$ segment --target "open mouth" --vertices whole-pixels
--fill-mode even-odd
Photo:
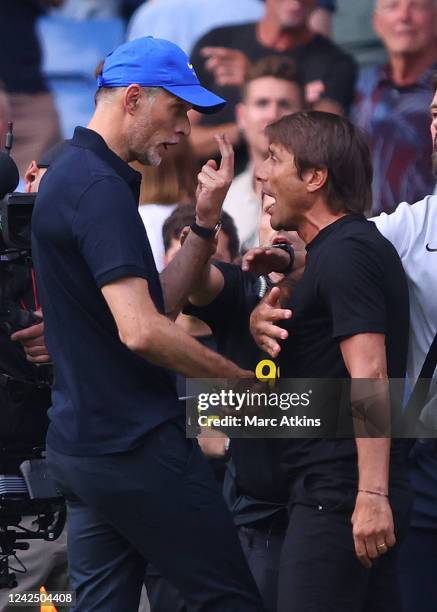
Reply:
[[[163,148],[167,151],[169,148],[178,144],[178,141],[174,142],[168,142],[162,143]]]
[[[273,238],[272,243],[273,245],[278,244],[287,244],[291,245],[292,243],[290,239],[286,235],[282,234],[278,234]]]

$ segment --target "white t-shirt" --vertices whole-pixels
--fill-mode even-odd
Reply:
[[[133,15],[128,25],[127,40],[151,35],[155,37],[169,40],[177,44],[189,55],[198,39],[211,30],[217,27],[258,21],[265,13],[265,4],[259,0],[209,0],[154,0],[154,2],[145,3],[138,8]]]
[[[253,178],[254,172],[253,168],[250,164],[248,168],[234,179],[227,194],[222,209],[232,216],[237,229],[240,242],[240,247],[244,251],[259,245],[259,225],[261,210],[261,203],[255,193],[253,186]]]
[[[370,219],[375,223],[382,234],[393,243],[401,259],[407,276],[410,299],[410,333],[407,374],[413,384],[418,376],[437,330],[437,196],[428,196],[423,200],[411,205],[405,202],[399,204],[395,211],[388,215],[383,213],[377,217]]]
[[[162,229],[165,221],[176,208],[178,204],[150,204],[148,203],[139,205],[139,211],[147,233],[153,254],[157,271],[161,272],[164,266],[164,245],[162,235]]]

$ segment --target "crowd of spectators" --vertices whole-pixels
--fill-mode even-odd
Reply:
[[[202,84],[229,102],[221,112],[211,115],[190,111],[191,136],[169,152],[159,167],[132,165],[142,176],[139,211],[147,231],[158,272],[166,266],[170,247],[178,246],[181,232],[178,222],[193,215],[198,168],[210,157],[219,157],[215,133],[226,133],[236,152],[236,176],[223,205],[230,218],[232,245],[224,245],[230,261],[238,261],[238,256],[259,244],[262,225],[260,184],[256,181],[256,171],[268,155],[268,143],[264,130],[271,123],[286,115],[308,108],[347,116],[365,132],[371,149],[373,165],[373,198],[366,215],[370,217],[393,212],[401,201],[408,206],[434,193],[436,180],[432,162],[432,142],[429,136],[429,110],[435,91],[437,68],[437,2],[433,0],[368,0],[356,9],[356,21],[360,20],[364,6],[372,16],[374,42],[357,42],[357,53],[346,33],[339,30],[344,13],[353,9],[347,0],[183,0],[5,0],[0,3],[0,17],[3,29],[0,45],[0,141],[4,137],[8,120],[14,123],[14,155],[23,181],[29,160],[38,159],[54,144],[73,135],[64,131],[62,117],[71,111],[61,103],[46,71],[42,48],[50,48],[51,41],[41,37],[40,20],[62,20],[65,27],[79,21],[90,23],[106,20],[121,23],[126,41],[150,35],[171,40],[185,50]],[[415,475],[427,491],[437,489],[436,462],[424,462]],[[178,323],[199,331],[194,336],[211,335],[208,326],[193,318],[200,313],[193,306]],[[364,63],[360,54],[365,46],[385,50],[387,60],[383,63]],[[425,527],[437,535],[437,510],[429,512],[431,518]],[[161,577],[151,572],[152,582]],[[83,113],[83,126],[90,118]],[[234,253],[239,238],[240,253]]]

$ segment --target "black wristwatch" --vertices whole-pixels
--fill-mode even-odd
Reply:
[[[190,229],[197,235],[202,238],[207,240],[212,239],[216,237],[221,227],[222,224],[220,220],[213,228],[207,228],[200,226],[194,220],[190,226]]]
[[[285,270],[284,269],[281,273],[286,275],[290,273],[293,269],[295,258],[295,254],[293,246],[287,243],[278,243],[272,245],[272,248],[278,248],[285,251],[289,254],[290,260],[289,264],[288,265]]]

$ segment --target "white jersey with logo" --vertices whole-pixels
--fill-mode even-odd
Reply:
[[[405,202],[399,204],[395,211],[388,215],[384,213],[371,219],[375,223],[382,234],[393,243],[402,261],[407,276],[410,299],[410,329],[408,363],[408,377],[413,384],[417,378],[437,330],[437,196],[428,196],[423,200],[411,205]]]

